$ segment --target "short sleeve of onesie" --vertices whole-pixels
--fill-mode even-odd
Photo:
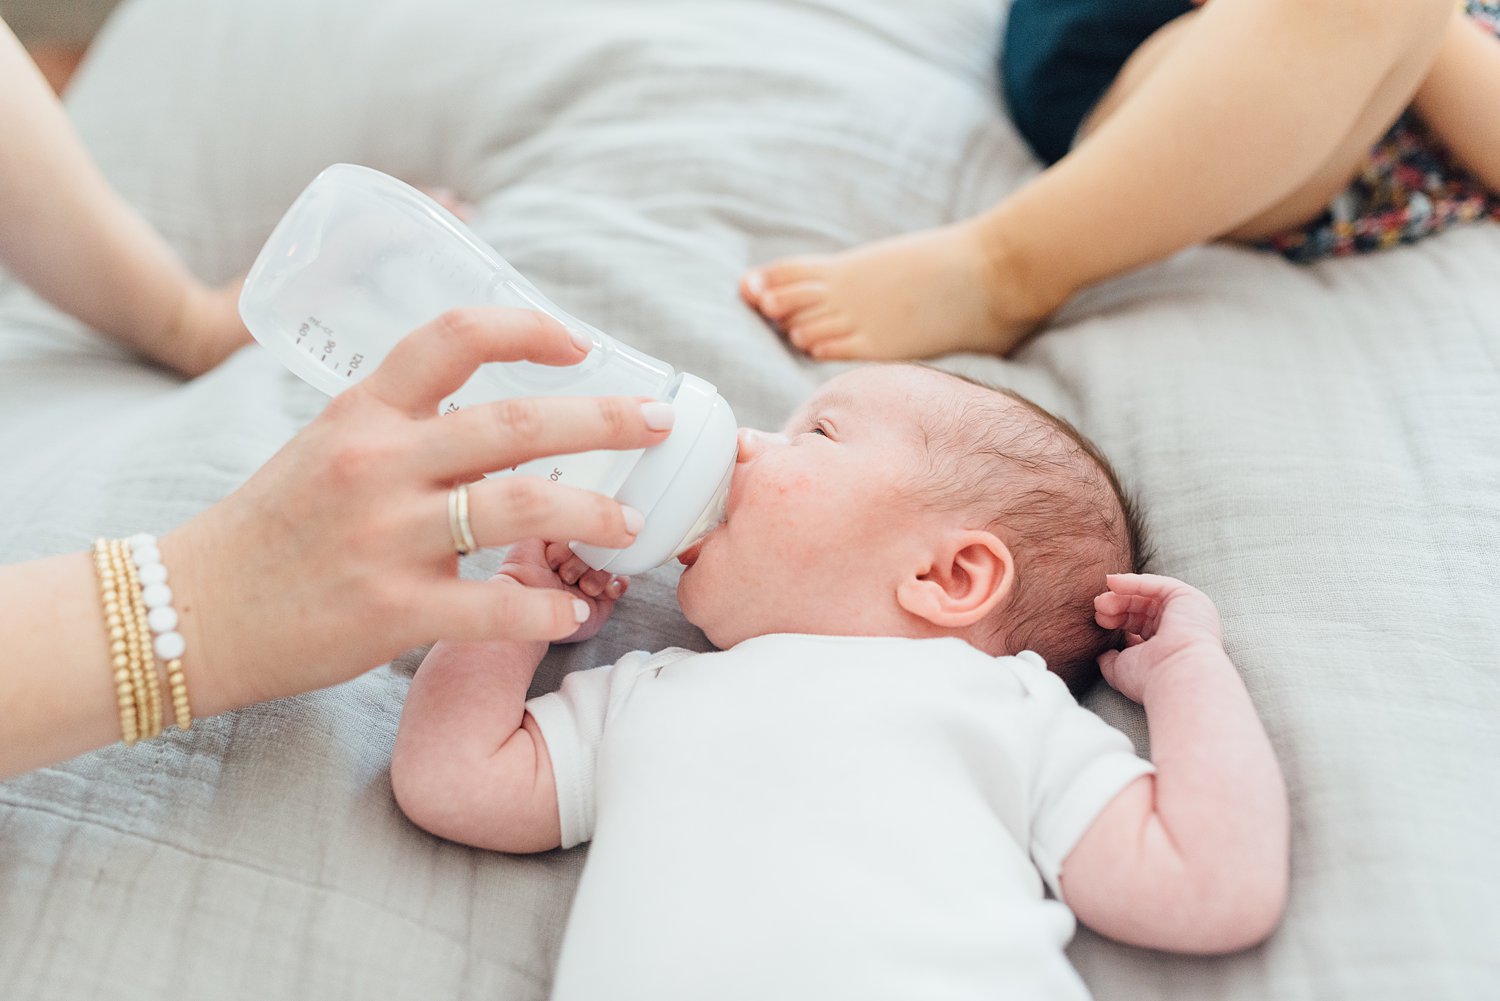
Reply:
[[[597,754],[608,718],[628,694],[639,676],[690,653],[674,649],[653,655],[644,651],[630,652],[614,664],[568,674],[557,691],[529,700],[525,705],[541,730],[552,766],[557,793],[562,847],[568,849],[592,838],[595,824],[595,769]]]
[[[1064,682],[1046,668],[1039,656],[1030,652],[1019,655],[1033,669],[1020,672],[1031,697],[1040,701],[1037,711],[1041,720],[1031,797],[1031,840],[1029,848],[1032,859],[1053,894],[1061,900],[1060,879],[1063,861],[1109,802],[1137,777],[1154,772],[1152,763],[1136,755],[1129,737],[1077,703]]]

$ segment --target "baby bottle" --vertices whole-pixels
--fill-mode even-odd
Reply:
[[[252,335],[297,376],[333,396],[372,371],[401,338],[453,306],[491,305],[538,310],[591,340],[590,354],[576,366],[557,367],[521,362],[483,364],[466,384],[442,402],[442,412],[511,397],[626,395],[672,402],[677,417],[668,439],[650,448],[625,452],[603,450],[537,459],[490,475],[531,475],[608,495],[642,512],[646,524],[629,548],[615,550],[574,543],[574,551],[593,568],[628,575],[655,567],[693,544],[722,520],[736,452],[736,425],[730,408],[710,383],[623,344],[561,310],[449,212],[405,183],[366,167],[338,163],[323,171],[294,202],[269,238],[248,275],[240,300],[240,312]]]

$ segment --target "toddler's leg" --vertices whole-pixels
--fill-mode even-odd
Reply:
[[[1500,110],[1495,103],[1500,95],[1500,40],[1462,15],[1455,13],[1444,35],[1439,54],[1412,103],[1423,120],[1454,154],[1458,161],[1493,192],[1500,193]]]
[[[1134,56],[1091,120],[1080,147],[994,208],[973,220],[829,256],[785,260],[748,273],[741,287],[746,300],[784,328],[795,345],[825,359],[918,357],[958,350],[1007,352],[1077,290],[1220,235],[1255,236],[1260,225],[1289,227],[1317,214],[1355,171],[1371,144],[1411,100],[1433,61],[1452,15],[1451,0],[1316,0],[1213,0],[1203,9],[1167,26]]]

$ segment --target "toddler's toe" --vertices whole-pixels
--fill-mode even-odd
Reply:
[[[838,361],[867,360],[877,356],[871,351],[865,339],[857,335],[849,335],[840,337],[834,337],[818,342],[808,353],[811,358],[820,361]]]
[[[824,282],[804,281],[774,288],[765,292],[759,303],[759,311],[769,319],[776,322],[785,322],[806,311],[818,308],[826,302],[829,290]]]
[[[853,332],[849,321],[842,317],[820,313],[806,318],[800,318],[788,328],[787,335],[792,344],[801,350],[815,355],[817,346],[826,341],[845,338]]]

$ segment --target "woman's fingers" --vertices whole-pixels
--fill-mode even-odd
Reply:
[[[481,547],[494,547],[529,538],[568,539],[610,548],[622,548],[632,543],[645,521],[640,513],[600,494],[531,477],[515,475],[492,479],[469,486],[469,523],[475,539]],[[440,525],[448,540],[446,497]]]
[[[572,636],[591,615],[588,603],[556,588],[519,586],[497,587],[474,581],[453,581],[433,585],[425,590],[420,620],[435,624],[439,634],[446,639],[465,641],[507,640],[556,641]]]
[[[557,321],[539,312],[495,307],[478,307],[450,310],[403,338],[361,386],[387,403],[416,417],[433,414],[442,400],[460,388],[484,362],[525,360],[554,365],[573,365],[585,359],[588,351]]]
[[[434,477],[443,480],[465,479],[513,467],[541,456],[564,455],[601,449],[630,450],[656,444],[666,438],[675,416],[670,404],[630,397],[568,398],[535,397],[505,400],[470,407],[422,424],[420,450]]]

